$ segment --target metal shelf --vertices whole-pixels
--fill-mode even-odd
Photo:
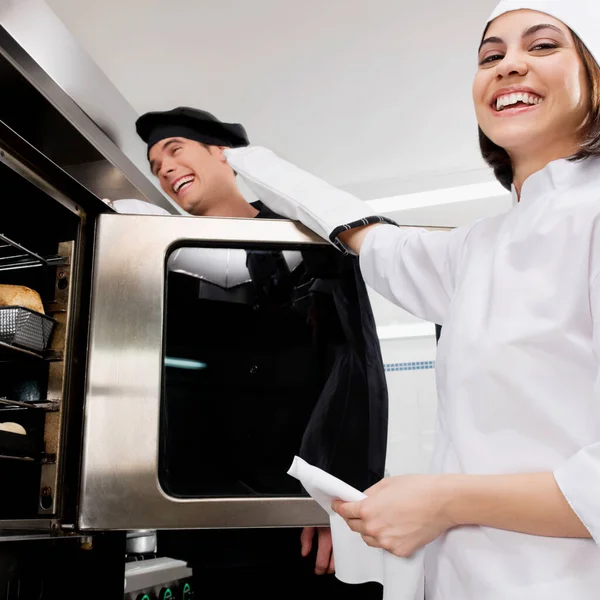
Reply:
[[[42,539],[70,539],[83,537],[83,535],[75,531],[69,532],[60,530],[58,520],[44,518],[39,518],[35,519],[16,519],[0,520],[0,542],[28,541]]]
[[[3,460],[12,461],[16,461],[32,463],[36,462],[36,459],[35,459],[31,457],[23,456],[19,456],[5,455],[0,453],[0,461],[5,461]]]
[[[29,359],[33,358],[42,360],[44,358],[41,354],[9,344],[0,341],[0,362],[4,362],[21,358]]]
[[[59,410],[59,403],[55,401],[42,400],[31,402],[24,402],[12,400],[5,398],[0,398],[0,409],[5,407],[10,408],[22,409],[41,410],[48,412],[55,412]]]
[[[64,257],[57,255],[46,257],[41,256],[9,238],[3,234],[0,234],[0,271],[39,267],[54,267],[68,264],[68,259]]]
[[[58,362],[63,360],[63,353],[51,350],[48,350],[42,353],[39,353],[19,347],[0,341],[0,362],[8,362],[23,359],[33,359],[44,360],[50,362]]]

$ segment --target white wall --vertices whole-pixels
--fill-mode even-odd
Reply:
[[[424,472],[428,471],[432,454],[437,402],[434,363],[436,355],[436,344],[434,332],[429,335],[380,340],[380,344],[385,365],[389,396],[389,421],[387,458],[386,469],[390,475],[394,475]],[[400,324],[397,330],[410,333],[415,323],[423,323],[377,295],[372,293],[373,307],[377,324],[385,323],[384,329],[390,321]]]

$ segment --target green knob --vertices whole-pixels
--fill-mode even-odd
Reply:
[[[189,583],[185,583],[182,590],[182,600],[192,600],[193,596],[193,592],[191,587]]]

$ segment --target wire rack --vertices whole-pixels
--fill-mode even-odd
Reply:
[[[58,255],[55,255],[43,257],[15,241],[5,235],[0,233],[0,271],[28,268],[37,267],[45,267],[58,266],[67,264],[67,259]]]

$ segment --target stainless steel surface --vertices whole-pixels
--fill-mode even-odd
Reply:
[[[126,554],[151,554],[157,552],[157,534],[155,530],[137,530],[133,531],[127,532],[126,537]]]
[[[49,539],[70,539],[83,537],[79,533],[62,530],[59,525],[59,521],[52,519],[41,519],[0,521],[0,542],[6,542],[29,541]]]
[[[11,521],[0,521],[0,534],[6,534],[9,532],[32,531],[58,531],[59,527],[58,521],[51,519],[40,518],[38,519],[10,520]]]
[[[246,245],[271,243],[294,246],[326,243],[307,230],[289,221],[152,216],[102,215],[99,220],[96,240],[84,429],[84,443],[79,523],[80,529],[139,529],[323,525],[328,522],[325,512],[310,498],[277,498],[181,499],[169,497],[161,488],[158,481],[158,440],[163,352],[163,331],[165,279],[165,260],[171,246],[182,241],[197,245],[216,243]]]
[[[72,201],[45,180],[21,160],[12,154],[10,150],[4,146],[4,137],[0,134],[0,163],[2,163],[32,183],[42,191],[74,213],[80,215],[81,213],[80,208]]]
[[[61,453],[64,415],[63,401],[68,383],[68,366],[72,358],[68,352],[72,307],[74,300],[74,287],[72,279],[72,265],[77,264],[76,245],[73,241],[59,244],[58,254],[66,259],[67,264],[57,267],[54,291],[54,301],[51,308],[56,324],[51,343],[51,350],[63,356],[64,360],[50,363],[49,368],[47,399],[60,408],[55,411],[48,411],[45,416],[44,441],[44,450],[49,460],[41,466],[40,494],[38,510],[39,515],[56,514],[60,491],[58,483],[61,465],[63,458]]]
[[[55,458],[52,462],[44,463],[41,467],[40,488],[38,510],[38,514],[43,515],[52,515],[56,513],[58,488],[57,483],[58,472]]]
[[[0,530],[0,543],[9,543],[44,540],[56,539],[57,536],[52,534],[36,533],[19,532],[13,533],[10,532],[5,534]]]
[[[134,123],[138,115],[94,62],[43,0],[0,0],[0,67],[3,71],[4,89],[11,91],[3,100],[3,110],[0,119],[5,120],[10,117],[10,124],[19,134],[24,127],[36,140],[30,139],[32,143],[100,198],[124,197],[146,199],[178,215],[180,209],[165,196],[150,178],[144,145],[135,132]],[[34,113],[19,114],[20,105],[11,106],[13,90],[24,80],[45,100]],[[31,127],[33,116],[44,121],[36,127]],[[33,98],[28,90],[28,99]],[[13,75],[11,69],[19,73]]]
[[[192,570],[183,561],[164,557],[125,564],[125,594],[156,587],[179,580],[191,578],[192,574]]]

